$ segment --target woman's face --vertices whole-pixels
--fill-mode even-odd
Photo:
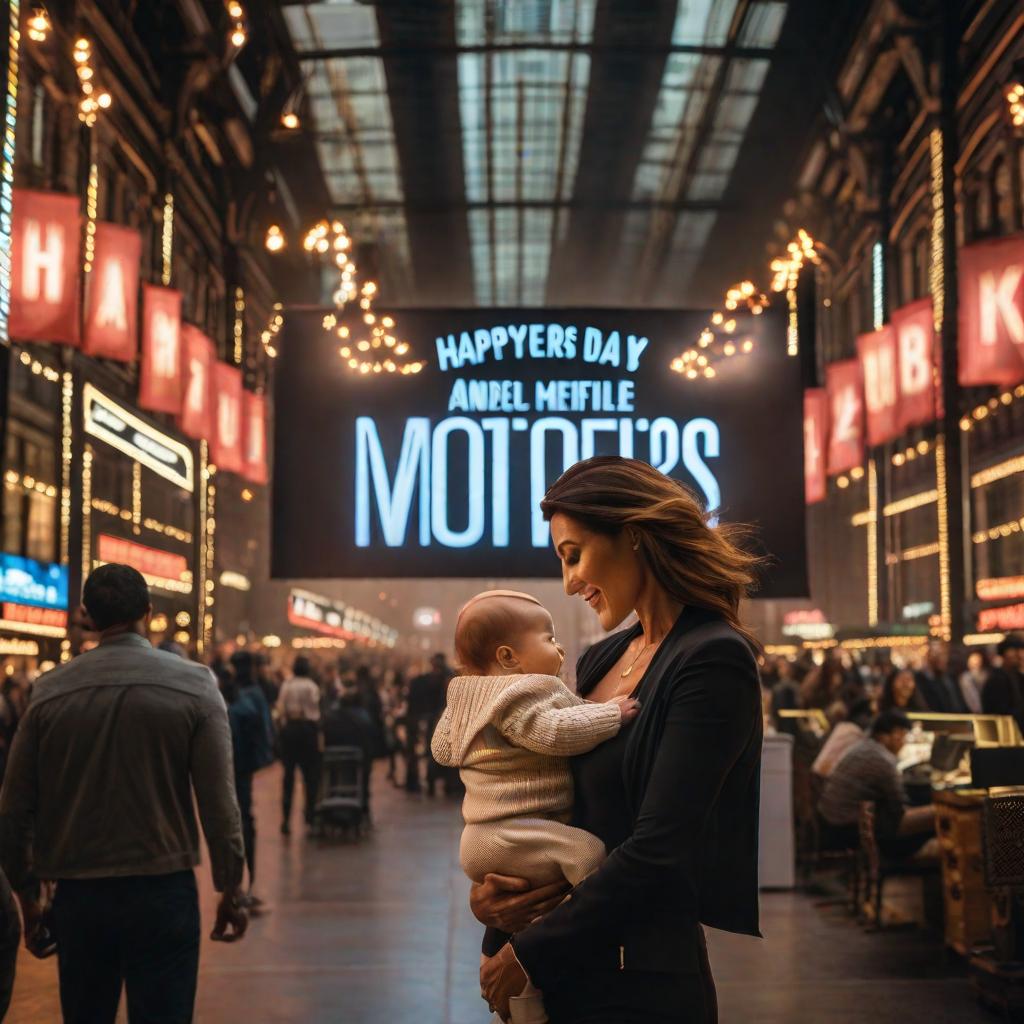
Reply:
[[[916,686],[912,673],[908,670],[902,670],[896,676],[893,683],[893,695],[896,705],[905,708],[913,696]]]
[[[601,626],[607,630],[618,626],[636,606],[645,578],[642,560],[632,546],[627,529],[614,536],[593,532],[576,519],[563,513],[552,515],[550,526],[553,543],[561,563],[564,589],[569,596],[579,595],[598,616]]]

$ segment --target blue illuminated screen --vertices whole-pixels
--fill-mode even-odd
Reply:
[[[323,327],[323,313],[287,314],[276,383],[276,419],[273,569],[283,577],[544,577],[560,572],[538,504],[549,485],[570,465],[597,454],[619,454],[645,460],[690,487],[712,516],[753,523],[776,562],[764,589],[794,595],[804,590],[801,392],[797,361],[786,356],[784,324],[777,316],[745,317],[736,334],[755,342],[754,352],[718,366],[715,378],[689,379],[670,370],[672,359],[694,343],[708,314],[681,310],[396,310],[396,331],[426,366],[416,375],[358,373],[341,358],[336,333]]]
[[[69,574],[67,566],[41,562],[11,554],[0,553],[0,600],[38,607],[63,610],[68,607],[69,587]]]

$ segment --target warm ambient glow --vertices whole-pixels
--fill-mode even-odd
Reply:
[[[296,113],[292,112],[287,112],[282,114],[281,119],[280,119],[282,127],[289,130],[294,130],[299,128],[301,124],[300,119]]]
[[[28,36],[32,41],[41,43],[45,41],[52,27],[46,8],[40,5],[33,8],[32,12],[26,23]]]
[[[1007,84],[1004,92],[1008,105],[1011,121],[1014,127],[1019,128],[1024,127],[1024,84],[1018,81]]]
[[[285,247],[286,241],[280,226],[276,224],[272,224],[267,229],[265,241],[265,248],[271,252],[276,252],[280,251]]]

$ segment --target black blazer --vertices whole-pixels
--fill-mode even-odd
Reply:
[[[643,708],[632,727],[624,759],[624,779],[634,815],[633,833],[560,906],[513,938],[514,951],[536,986],[552,988],[565,969],[681,971],[698,970],[697,922],[739,933],[759,935],[757,870],[760,766],[763,733],[760,685],[756,662],[748,643],[715,612],[687,607],[654,656],[638,693]],[[607,672],[639,629],[639,625],[605,639],[585,654],[578,664],[579,690],[585,695]]]
[[[921,695],[927,711],[943,713],[966,714],[969,710],[963,697],[957,681],[947,673],[938,676],[934,676],[924,671],[915,672],[916,691]]]

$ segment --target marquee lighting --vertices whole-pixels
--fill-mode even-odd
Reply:
[[[81,97],[79,104],[79,120],[90,128],[95,124],[100,110],[109,108],[113,102],[110,93],[98,87],[95,82],[95,70],[92,64],[92,50],[91,43],[86,37],[79,37],[74,44],[73,56],[80,85]]]
[[[1024,472],[1024,456],[1017,456],[973,474],[971,478],[971,489],[977,489],[1012,475]]]
[[[276,358],[277,352],[275,342],[284,322],[281,302],[276,302],[273,306],[272,312],[267,324],[261,334],[261,339],[266,355],[271,358]]]
[[[164,198],[161,238],[162,268],[161,280],[163,285],[168,287],[171,283],[172,271],[173,244],[174,206],[174,195],[169,191]]]
[[[981,421],[991,415],[995,415],[1024,397],[1024,385],[1019,385],[1011,390],[1007,390],[972,409],[970,413],[963,416],[960,421],[960,427],[963,432],[970,432]]]
[[[1015,128],[1024,128],[1024,84],[1019,81],[1013,81],[1006,86],[1004,92],[1008,107],[1008,112],[1012,123]]]
[[[1021,518],[998,524],[984,530],[975,532],[972,536],[973,543],[978,545],[1008,537],[1021,532],[1024,527],[1024,518]]]
[[[13,199],[14,163],[17,120],[17,99],[20,61],[19,0],[9,2],[7,68],[4,105],[4,129],[0,146],[0,342],[8,343],[11,287],[11,247],[12,229],[11,214]]]
[[[52,24],[45,6],[41,5],[35,5],[26,23],[27,33],[31,40],[38,43],[45,42],[49,33],[52,29]]]

